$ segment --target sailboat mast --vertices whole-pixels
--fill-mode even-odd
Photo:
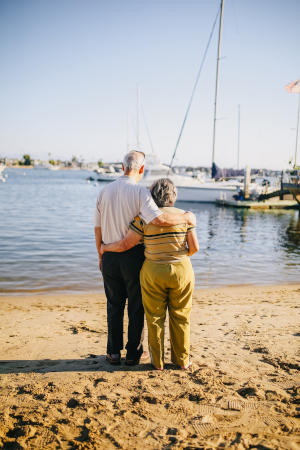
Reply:
[[[178,138],[175,147],[170,164],[170,168],[172,167],[176,154],[182,135],[188,116],[193,100],[200,77],[203,66],[206,59],[207,54],[213,35],[219,14],[219,9],[218,12],[213,23],[213,24],[206,47],[204,53],[198,73],[195,81],[190,99],[188,105],[184,118],[183,122],[181,126]]]
[[[140,146],[139,129],[139,122],[140,104],[140,89],[138,84],[137,87],[137,105],[136,103],[137,112],[136,110],[137,115],[136,122],[137,120],[136,127],[136,138],[137,144],[136,142],[137,148],[137,150],[140,150]]]
[[[295,155],[294,166],[296,169],[297,165],[297,158],[298,142],[299,126],[300,108],[300,92],[298,95],[298,109],[297,118],[296,135],[295,151]]]
[[[129,141],[129,115],[127,111],[126,131],[126,145],[127,151],[128,153],[130,148]]]
[[[216,75],[215,90],[214,112],[213,134],[213,138],[212,159],[212,163],[216,162],[215,161],[215,149],[216,127],[216,123],[217,105],[218,91],[219,69],[220,56],[221,42],[222,33],[223,15],[223,6],[224,2],[225,1],[221,0],[220,6],[220,10],[219,31],[218,40],[217,61]]]
[[[238,105],[238,129],[237,144],[237,168],[239,171],[240,155],[240,105]]]

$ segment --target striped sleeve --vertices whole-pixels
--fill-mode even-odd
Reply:
[[[129,226],[131,230],[132,230],[138,234],[142,236],[144,235],[144,223],[142,219],[138,216],[137,217],[136,216],[132,222],[131,222]]]

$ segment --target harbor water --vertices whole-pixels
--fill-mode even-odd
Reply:
[[[0,295],[7,294],[62,291],[71,292],[95,292],[103,290],[102,278],[98,268],[97,253],[95,247],[93,217],[97,195],[104,183],[87,182],[87,177],[97,176],[91,172],[78,170],[56,170],[22,169],[8,169],[3,173],[8,176],[5,183],[0,183],[0,202],[1,206],[0,233]],[[300,224],[299,211],[295,210],[282,211],[276,210],[267,211],[241,210],[220,207],[212,204],[179,203],[175,206],[195,212],[197,219],[197,230],[200,246],[199,252],[192,257],[197,287],[202,288],[241,284],[270,284],[300,282]]]

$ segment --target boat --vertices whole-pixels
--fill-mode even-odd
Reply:
[[[172,180],[177,189],[177,201],[192,202],[199,202],[214,203],[218,200],[231,200],[236,193],[243,188],[243,177],[235,178],[225,181],[216,181],[211,178],[199,177],[195,177],[188,175],[177,174],[170,166],[163,164],[155,153],[146,154],[144,175],[140,183],[148,188],[159,178],[168,178]],[[111,164],[107,169],[101,168],[94,170],[98,175],[97,182],[112,182],[122,176],[123,172],[117,172]],[[249,186],[249,194],[253,199],[265,191],[265,187],[262,180],[253,181]]]
[[[50,165],[51,167],[50,163],[46,162],[38,162],[34,163],[33,167],[34,169],[43,170],[50,170]]]
[[[102,182],[111,182],[117,180],[121,175],[122,177],[123,173],[122,171],[117,171],[114,167],[113,165],[110,165],[106,168],[101,167],[94,170],[98,175],[97,181]]]
[[[33,167],[34,169],[43,170],[51,170],[53,171],[61,169],[61,165],[59,164],[53,164],[47,161],[41,161],[37,160],[39,161],[34,161]]]
[[[294,162],[293,169],[286,172],[285,177],[288,177],[283,182],[283,188],[289,191],[293,196],[296,201],[300,204],[300,165],[297,164],[298,140],[299,131],[300,113],[300,79],[290,83],[285,88],[291,93],[296,93],[298,96],[298,101],[297,120],[295,142],[295,147]]]
[[[49,164],[48,169],[52,171],[60,170],[61,168],[61,166],[57,164],[53,165],[54,164]]]
[[[144,176],[140,183],[149,188],[153,182],[160,178],[168,178],[172,180],[176,187],[178,192],[177,201],[214,203],[219,200],[232,200],[233,195],[237,194],[237,192],[244,189],[244,177],[238,177],[222,181],[216,181],[212,178],[198,177],[177,174],[170,166],[160,163],[159,159],[156,154],[152,154],[146,155],[146,160]],[[268,180],[264,177],[256,176],[249,184],[249,196],[253,199],[264,193],[278,190],[278,180]],[[267,186],[265,181],[268,181]]]
[[[234,195],[244,187],[243,179],[233,179],[225,181],[216,181],[213,177],[206,179],[201,179],[186,175],[176,174],[172,167],[186,121],[192,102],[203,64],[205,60],[207,52],[218,17],[219,17],[219,30],[215,92],[214,111],[213,134],[212,167],[216,167],[215,162],[215,148],[216,126],[217,103],[219,68],[221,42],[221,38],[223,15],[223,0],[221,0],[219,10],[214,22],[208,42],[192,92],[192,94],[184,118],[172,157],[170,165],[162,164],[158,157],[153,150],[152,142],[150,138],[148,126],[145,124],[150,143],[152,149],[152,153],[146,155],[146,159],[144,175],[140,183],[149,188],[153,182],[160,178],[170,178],[174,183],[177,188],[177,201],[192,202],[201,202],[214,203],[218,200],[232,200]],[[107,173],[102,168],[97,181],[113,181],[121,175],[113,169]],[[249,184],[249,193],[250,197],[254,198],[262,193],[265,189],[264,185],[260,183],[254,182]],[[139,88],[137,85],[137,112],[136,135],[136,149],[140,151],[139,125],[140,101],[140,95]],[[127,149],[129,147],[127,142]]]
[[[6,182],[6,180],[5,176],[2,175],[2,172],[6,169],[6,165],[4,164],[0,164],[0,181],[5,182]]]
[[[146,160],[144,176],[140,183],[149,188],[158,178],[168,178],[172,180],[177,189],[177,201],[194,202],[214,202],[218,199],[230,199],[241,185],[237,180],[232,180],[229,182],[217,182],[212,179],[207,181],[195,178],[188,175],[184,175],[176,174],[170,166],[162,164],[156,154],[150,154],[146,156]]]
[[[221,181],[217,181],[213,178],[205,179],[200,179],[185,175],[176,174],[173,169],[173,163],[192,102],[200,75],[206,56],[207,52],[218,17],[219,17],[219,35],[218,50],[215,99],[214,124],[213,147],[213,165],[214,163],[215,133],[216,121],[217,85],[219,67],[221,30],[222,26],[223,4],[221,0],[220,8],[214,22],[208,42],[193,89],[176,144],[171,161],[169,166],[162,164],[154,153],[150,155],[146,155],[145,173],[141,183],[148,187],[156,180],[163,177],[167,177],[171,179],[177,188],[177,201],[194,202],[204,202],[213,203],[220,199],[227,200],[231,199],[234,194],[242,187],[242,183],[238,180]],[[137,121],[137,136],[138,136],[138,119]],[[139,108],[138,106],[137,117],[139,116]],[[137,138],[137,146],[140,140]],[[138,96],[138,104],[139,102],[139,94]]]
[[[170,166],[164,166],[157,161],[153,161],[153,155],[149,163],[146,158],[145,174],[142,183],[148,186],[156,179],[166,176],[172,180],[176,186],[178,191],[177,201],[202,202],[214,203],[218,200],[232,200],[234,194],[243,189],[243,179],[233,179],[225,181],[215,181],[214,171],[216,171],[215,156],[216,130],[218,89],[219,69],[221,42],[223,15],[223,0],[221,0],[219,10],[214,22],[211,32],[197,76],[179,134],[171,160]],[[214,109],[213,132],[212,157],[212,178],[201,180],[185,175],[179,175],[175,174],[172,168],[175,157],[189,112],[200,76],[200,75],[217,21],[219,16],[218,44],[215,89]],[[261,183],[257,182],[249,183],[249,195],[255,197],[262,193],[265,188]]]
[[[221,36],[223,15],[223,0],[221,0],[220,8],[214,22],[212,29],[200,68],[193,88],[191,97],[184,118],[172,157],[170,166],[162,164],[153,150],[151,139],[149,139],[152,150],[152,153],[146,155],[146,160],[144,176],[140,183],[149,188],[153,182],[160,178],[170,178],[174,183],[177,188],[177,201],[214,203],[218,200],[231,200],[236,193],[243,188],[243,180],[235,179],[224,181],[217,181],[212,177],[208,179],[201,180],[187,175],[180,175],[175,173],[172,167],[189,111],[191,106],[194,95],[201,71],[218,17],[219,17],[219,32],[217,62],[214,111],[213,141],[212,160],[212,168],[216,167],[214,159],[215,151],[216,121],[218,84],[220,53]],[[137,93],[137,113],[136,136],[136,149],[140,151],[139,126],[140,94],[138,86]],[[249,186],[249,195],[253,197],[257,196],[263,191],[264,187],[258,183],[251,183]],[[113,173],[101,173],[97,181],[113,181],[120,175]],[[148,137],[150,137],[148,127],[146,126]]]
[[[117,173],[117,172],[115,173],[102,173],[98,175],[97,181],[102,182],[111,182],[117,180],[121,175],[122,177],[122,173]]]
[[[287,177],[282,184],[282,188],[290,192],[299,205],[300,205],[300,168],[297,168],[297,167],[292,170],[286,173]]]

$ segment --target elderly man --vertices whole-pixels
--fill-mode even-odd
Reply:
[[[128,341],[126,347],[127,352],[125,364],[130,365],[138,364],[143,351],[143,338],[144,316],[139,278],[139,273],[144,260],[144,246],[140,244],[123,253],[113,252],[106,252],[101,259],[101,242],[108,244],[123,239],[129,229],[129,224],[138,214],[146,224],[150,223],[161,226],[170,226],[182,223],[193,225],[195,221],[194,215],[190,212],[174,214],[160,211],[146,188],[137,184],[143,176],[145,160],[144,152],[132,151],[125,155],[123,166],[124,175],[103,188],[100,192],[97,201],[95,215],[95,235],[96,245],[99,257],[99,267],[102,272],[107,300],[107,322],[108,328],[107,351],[106,359],[112,364],[120,364],[121,360],[120,352],[123,348],[123,320],[126,297],[128,301]]]

